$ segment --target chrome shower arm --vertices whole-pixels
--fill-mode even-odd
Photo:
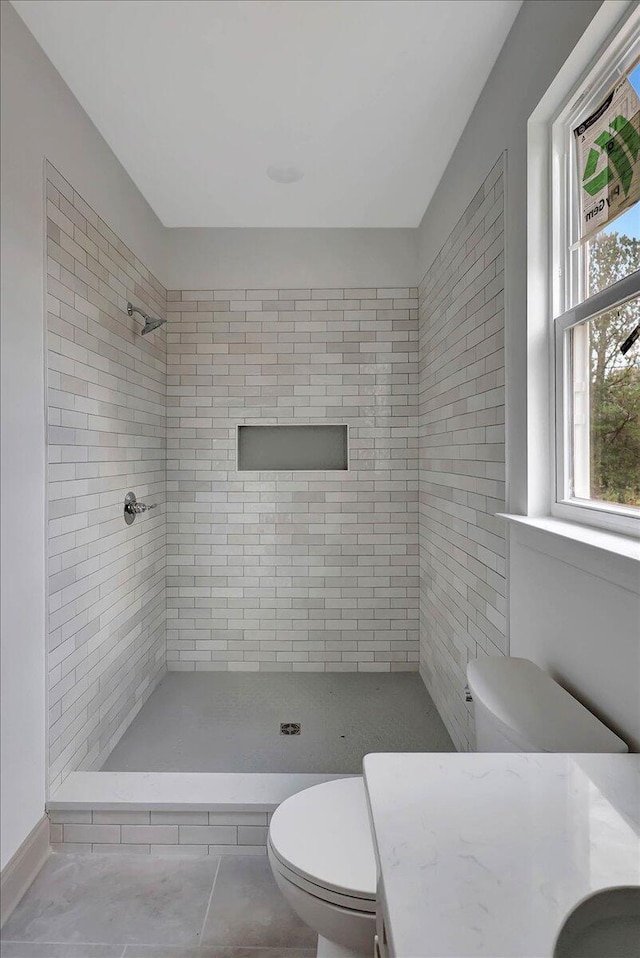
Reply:
[[[135,313],[139,314],[144,320],[144,327],[140,333],[144,336],[155,330],[166,323],[166,320],[149,316],[145,311],[135,306],[131,302],[127,302],[127,312],[130,317]]]
[[[146,323],[149,318],[148,314],[141,309],[135,306],[131,302],[127,302],[127,312],[129,316],[132,316],[135,312],[142,316]]]

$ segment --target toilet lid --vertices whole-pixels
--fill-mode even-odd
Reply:
[[[358,777],[336,780],[314,786],[295,794],[286,800],[276,809],[270,824],[269,837],[273,851],[280,861],[294,872],[317,885],[356,897],[375,901],[377,872],[363,779]]]

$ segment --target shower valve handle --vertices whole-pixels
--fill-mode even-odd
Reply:
[[[144,503],[137,502],[128,506],[128,510],[136,514],[140,514],[151,510],[157,507],[156,505],[148,505]]]
[[[158,504],[148,505],[146,503],[138,502],[134,492],[128,492],[125,498],[124,505],[124,515],[125,521],[128,525],[132,524],[137,515],[156,509]]]

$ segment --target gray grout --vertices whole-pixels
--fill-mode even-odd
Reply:
[[[215,888],[218,876],[219,875],[222,861],[222,856],[219,856],[218,863],[213,880],[210,894],[202,925],[199,938],[199,948],[201,945],[205,928],[212,902]]]
[[[75,946],[102,947],[100,946],[108,947],[113,949],[122,947],[122,951],[119,958],[124,958],[128,945],[126,944],[105,942],[63,941],[35,941],[28,939],[5,939],[0,934],[0,947],[3,945],[20,945],[25,944],[32,945],[47,946],[51,945],[56,946],[60,945],[64,946],[71,945]],[[155,945],[151,945],[148,947],[155,947]],[[147,945],[142,945],[142,947],[147,947]]]

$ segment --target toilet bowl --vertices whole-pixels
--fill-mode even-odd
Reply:
[[[319,784],[294,795],[280,805],[272,817],[267,844],[268,856],[277,884],[293,909],[319,936],[317,958],[371,958],[374,946],[376,893],[376,865],[363,779],[354,777]],[[627,752],[626,744],[550,677],[529,660],[496,656],[470,661],[467,676],[474,706],[478,751],[549,752]]]
[[[303,921],[319,934],[317,958],[369,958],[373,953],[376,899],[376,864],[362,777],[335,780],[314,786],[292,796],[280,805],[272,817],[267,844],[268,856],[275,879],[286,900]]]

